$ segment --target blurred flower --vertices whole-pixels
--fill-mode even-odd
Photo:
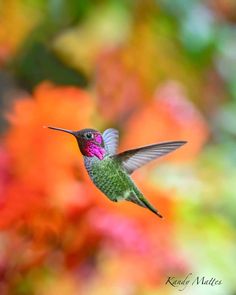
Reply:
[[[120,260],[119,264],[126,265],[127,269],[122,272],[120,279],[130,283],[140,284],[143,282],[153,285],[157,284],[166,272],[166,271],[170,272],[183,273],[186,269],[186,265],[185,261],[177,250],[176,252],[173,240],[169,238],[173,233],[173,229],[172,222],[170,221],[164,224],[157,223],[155,216],[147,221],[143,219],[130,220],[125,217],[112,214],[104,211],[100,212],[96,210],[90,212],[89,217],[88,224],[92,224],[92,228],[94,228],[98,236],[102,236],[101,242],[103,241],[101,247],[103,262],[104,263],[111,261],[117,263],[117,259]],[[132,268],[133,263],[140,265],[142,265],[142,268],[134,269]],[[145,272],[141,271],[145,268]]]
[[[127,119],[129,114],[134,112],[145,96],[144,88],[139,76],[127,66],[124,60],[124,54],[126,54],[124,49],[119,48],[107,51],[100,55],[97,61],[96,86],[96,89],[98,97],[98,106],[101,113],[108,121],[117,122],[121,122],[125,119]]]
[[[6,188],[9,183],[10,179],[10,160],[9,155],[8,155],[6,150],[1,146],[0,147],[0,207],[4,204]]]
[[[229,20],[230,21],[235,23],[236,21],[236,4],[234,0],[208,0],[208,1],[210,5],[215,11],[219,16]]]
[[[157,90],[153,101],[152,101],[133,115],[124,128],[125,132],[122,143],[122,147],[131,148],[160,141],[179,140],[187,140],[188,142],[185,146],[167,157],[178,160],[186,160],[194,157],[198,154],[208,137],[208,128],[206,122],[200,113],[187,98],[181,86],[177,83],[173,82],[169,82]]]
[[[68,137],[63,134],[58,134],[42,128],[44,124],[59,126],[70,129],[80,129],[86,127],[91,126],[91,117],[94,112],[94,106],[92,100],[87,93],[79,89],[71,87],[58,88],[48,83],[43,83],[34,92],[33,98],[29,97],[18,100],[14,106],[14,110],[9,116],[12,126],[6,137],[6,147],[14,164],[12,165],[11,170],[14,176],[13,182],[9,188],[8,195],[8,201],[5,207],[2,208],[1,214],[8,215],[9,219],[5,218],[0,221],[6,224],[14,217],[18,219],[23,214],[45,204],[48,206],[59,207],[64,210],[70,202],[78,206],[86,206],[88,198],[84,198],[84,184],[78,181],[84,179],[84,173],[82,159],[78,157],[78,153],[77,149],[73,148],[73,139]]]

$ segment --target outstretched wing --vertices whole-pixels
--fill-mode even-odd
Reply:
[[[123,167],[126,171],[126,172],[130,174],[134,171],[140,167],[153,160],[160,157],[165,155],[175,150],[180,147],[186,143],[186,141],[173,141],[169,142],[162,142],[164,143],[155,144],[126,151],[118,154],[114,156],[118,161],[120,161]]]
[[[117,151],[119,137],[119,133],[118,130],[111,128],[104,130],[103,134],[102,134],[106,149],[110,155],[115,155]]]

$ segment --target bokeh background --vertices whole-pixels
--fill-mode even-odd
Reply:
[[[0,295],[154,295],[195,294],[236,295],[235,267],[236,259],[236,150],[236,0],[126,0],[106,0],[102,1],[76,0],[0,0],[0,239]],[[76,130],[89,127],[103,131],[110,126],[120,130],[120,150],[167,140],[187,140],[188,144],[172,154],[142,168],[134,174],[134,178],[143,192],[165,217],[162,221],[151,213],[131,203],[112,203],[93,186],[86,173],[75,140],[68,135],[43,129],[42,125],[52,125]],[[223,281],[219,286],[191,286],[182,291],[164,284],[169,276],[183,278],[189,273]]]

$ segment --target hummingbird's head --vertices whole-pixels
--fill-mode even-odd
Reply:
[[[83,129],[78,131],[74,131],[55,127],[48,126],[48,128],[68,133],[73,135],[76,139],[80,150],[83,155],[89,157],[94,157],[94,156],[101,160],[104,158],[106,152],[104,143],[102,135],[99,131],[92,129]]]

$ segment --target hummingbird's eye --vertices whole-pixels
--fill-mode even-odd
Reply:
[[[86,139],[93,139],[94,137],[93,133],[89,132],[88,131],[85,135]]]

